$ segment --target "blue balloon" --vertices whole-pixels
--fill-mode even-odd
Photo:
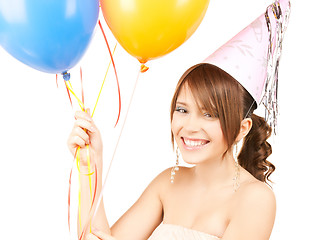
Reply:
[[[9,53],[14,57],[29,66],[41,71],[49,73],[61,73],[67,71],[77,64],[84,54],[91,40],[98,19],[99,9],[99,0],[0,0],[0,45]]]

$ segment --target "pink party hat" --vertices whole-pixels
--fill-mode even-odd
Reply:
[[[214,64],[225,71],[237,80],[251,95],[259,105],[262,101],[266,108],[266,119],[273,128],[276,126],[277,108],[277,94],[278,66],[281,53],[283,36],[286,29],[290,13],[290,0],[279,0],[267,7],[266,12],[259,17],[225,44],[218,49],[206,59],[203,62]]]

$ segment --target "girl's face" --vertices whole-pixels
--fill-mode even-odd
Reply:
[[[211,161],[222,158],[227,149],[227,145],[222,132],[219,119],[197,105],[190,89],[185,84],[182,88],[177,99],[172,121],[171,126],[176,142],[182,154],[182,156],[185,162],[191,164],[196,164]]]

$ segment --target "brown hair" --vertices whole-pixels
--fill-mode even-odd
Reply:
[[[178,96],[182,88],[186,83],[196,100],[198,105],[205,109],[211,114],[211,113],[220,120],[221,128],[226,142],[228,146],[227,152],[232,148],[240,131],[241,121],[245,118],[251,118],[253,123],[252,128],[244,140],[242,149],[238,156],[238,160],[239,164],[253,175],[257,179],[264,182],[269,181],[269,177],[275,169],[274,165],[265,159],[272,153],[271,145],[266,141],[271,134],[271,129],[264,119],[252,113],[257,107],[256,102],[246,90],[230,75],[221,69],[214,65],[206,63],[201,63],[190,68],[183,74],[178,83],[172,100],[170,116],[172,121]],[[174,137],[172,132],[172,142],[174,142]]]

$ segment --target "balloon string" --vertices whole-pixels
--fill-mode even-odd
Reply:
[[[131,96],[128,106],[125,118],[118,137],[114,150],[108,169],[105,176],[101,192],[100,192],[97,203],[96,204],[95,210],[91,217],[89,215],[87,222],[85,226],[87,226],[90,221],[93,220],[93,219],[96,214],[103,196],[103,194],[105,187],[107,183],[108,176],[113,162],[115,156],[120,140],[122,134],[124,129],[125,123],[126,123],[130,108],[130,107],[132,103],[135,91],[137,86],[141,71],[141,69],[140,69],[137,75],[136,82],[135,82],[133,90]],[[79,239],[80,240],[85,232],[85,229],[84,229]],[[93,207],[92,205],[91,209]]]
[[[81,205],[80,207],[81,199],[81,183],[80,168],[79,169],[80,163],[80,147],[78,147],[77,152],[77,157],[76,161],[79,172],[78,170],[78,179],[79,183],[78,196],[78,209],[79,223],[79,227],[81,230]]]
[[[97,175],[98,177],[97,170],[97,166],[95,162],[95,187],[93,197],[94,195],[94,197],[91,204],[88,215],[89,217],[90,215],[94,205],[95,197],[97,193]],[[84,228],[79,238],[79,240],[81,240],[83,236],[85,233],[86,228],[88,225],[89,221],[88,219],[87,224],[85,224]],[[91,225],[90,227],[90,233],[91,231]]]
[[[81,222],[81,174],[79,166],[80,164],[80,147],[78,147],[77,154],[77,165],[79,170],[78,172],[79,182],[79,186],[78,203],[79,221],[80,229],[82,229]],[[90,162],[90,155],[89,146],[88,144],[86,145],[87,151],[87,160],[88,170],[88,174],[86,174],[89,178],[89,186],[90,192],[91,202],[93,201],[92,190],[92,186],[91,175],[94,173],[91,173]],[[89,227],[90,229],[90,233],[91,231],[91,221]]]
[[[73,106],[71,96],[66,82],[65,80],[65,85],[68,95],[71,105],[72,108]]]
[[[80,165],[80,146],[79,146],[76,151],[75,157],[78,170],[79,187],[78,198],[78,210],[80,229],[82,229],[81,224],[81,186]],[[81,109],[84,111],[86,111],[84,103],[84,93],[82,83],[82,70],[80,69],[81,78],[82,96],[82,101],[80,100],[74,92],[70,81],[65,81],[67,89],[73,94],[77,100]],[[90,164],[90,159],[89,146],[88,144],[86,145],[87,149],[87,158],[88,172],[89,180],[90,192],[91,200],[91,202],[93,198],[92,193],[92,188],[91,175],[94,173],[91,173]],[[69,188],[68,204],[69,206],[68,215],[69,227],[69,231],[70,229],[70,196],[71,190],[70,192],[71,186],[71,175],[70,173]],[[91,222],[90,224],[90,232],[91,230]]]
[[[71,199],[71,188],[73,167],[75,160],[78,169],[78,173],[79,183],[80,185],[80,154],[79,156],[80,147],[78,147],[74,155],[74,158],[70,172],[69,181],[68,200],[68,221],[69,233],[71,228],[70,219],[71,213],[70,215]],[[95,173],[95,189],[93,195],[91,195],[92,202],[92,206],[96,195],[97,189],[97,171],[96,162],[95,165],[95,171],[91,172],[90,171],[90,167],[89,163],[90,158],[89,154],[89,150],[87,150],[87,151],[88,173],[84,175],[90,176],[89,177]],[[80,206],[81,198],[80,193],[80,189],[79,187],[78,199],[79,203],[78,208],[79,216],[80,230],[81,228],[81,211]],[[87,145],[87,149],[89,149],[89,145]],[[89,183],[91,184],[91,179]],[[90,189],[90,193],[92,192]],[[90,229],[91,231],[91,227],[90,225]]]
[[[56,83],[58,89],[58,75],[56,73]]]
[[[139,72],[137,75],[136,82],[135,82],[133,90],[131,96],[128,106],[125,118],[121,129],[120,132],[117,142],[115,146],[111,161],[110,162],[105,178],[102,190],[100,195],[100,199],[101,199],[103,191],[103,190],[105,187],[107,181],[108,175],[110,171],[113,161],[115,157],[116,151],[118,147],[120,140],[122,134],[124,129],[125,123],[126,123],[130,108],[131,104],[132,104],[135,91],[138,84],[138,82],[141,71],[139,71]],[[95,214],[97,212],[98,206],[99,205],[97,202],[97,206],[95,210]]]
[[[112,53],[109,46],[106,36],[101,23],[99,19],[98,23],[100,27],[102,33],[106,43],[110,56],[114,70],[115,75],[117,83],[118,92],[119,100],[119,110],[117,120],[115,124],[115,128],[117,124],[118,124],[120,116],[121,110],[121,100],[120,89],[117,73],[115,64]]]
[[[100,95],[101,95],[104,84],[106,80],[107,75],[111,64],[112,63],[112,59],[111,59],[107,68],[104,79],[101,86],[96,102],[91,116],[92,118],[93,116],[98,103]],[[116,48],[117,44],[116,43],[113,51],[113,55],[114,55]]]
[[[80,100],[74,92],[70,81],[65,81],[65,84],[71,104],[72,106],[72,99],[71,101],[70,91],[72,94],[77,100],[82,110],[85,111],[84,98],[83,84],[82,79],[82,68],[80,68],[81,81],[82,93],[82,101]],[[89,180],[90,191],[92,204],[93,205],[97,189],[97,174],[95,180],[96,181],[94,194],[92,198],[92,194],[91,175],[95,172],[91,172],[90,166],[90,162],[89,145],[85,145],[87,146],[87,152],[88,172]],[[106,72],[104,79],[102,83],[101,88],[97,97],[96,103],[91,116],[93,117],[96,108],[105,82],[107,77],[108,72],[111,64],[113,62],[111,58],[108,66]],[[71,170],[69,180],[69,184],[68,205],[68,218],[69,232],[70,230],[70,205],[71,183],[72,171],[72,167]],[[79,154],[80,146],[76,151],[74,159],[76,159],[77,166],[79,174],[79,186],[80,186],[80,167],[79,169],[80,161]],[[80,228],[81,230],[81,208],[80,210],[81,196],[80,187],[79,187],[78,202],[79,202],[78,207]],[[114,55],[116,48],[117,44],[116,43],[113,52]],[[91,222],[90,224],[90,233],[91,231]]]
[[[71,82],[69,81],[65,81],[65,83],[66,87],[71,94],[75,97],[78,102],[80,107],[82,108],[80,109],[84,109],[84,105],[83,103],[77,96],[74,92],[72,88]]]
[[[76,149],[74,156],[73,163],[72,161],[72,166],[70,171],[69,182],[68,198],[68,221],[69,233],[70,231],[70,211],[71,195],[71,185],[72,173],[74,162],[76,159],[76,157],[78,149]]]
[[[83,81],[82,76],[82,69],[80,66],[80,74],[81,88],[82,97],[83,109],[81,110],[85,111],[86,109],[85,110],[84,95]]]
[[[89,182],[90,184],[91,182],[91,175],[90,160],[90,151],[88,143],[86,146],[87,152],[87,160],[88,170],[88,174],[87,174],[89,177]],[[91,183],[90,186],[90,195],[92,192],[92,188]],[[91,202],[92,200],[92,195],[91,197]]]
[[[82,111],[85,111],[84,101],[79,99],[75,93],[73,92],[73,88],[71,83],[70,80],[66,82],[68,83],[70,88],[69,89],[70,93],[71,91],[75,97],[78,101],[78,103]],[[81,83],[81,90],[82,88],[82,81]]]
[[[80,145],[77,150],[77,159],[76,161],[78,170],[79,182],[79,188],[78,201],[78,205],[79,219],[80,229],[82,229],[81,222],[81,181],[80,162]],[[89,185],[91,201],[91,203],[93,198],[92,193],[92,182],[91,178],[92,172],[91,174],[90,159],[90,155],[89,144],[86,145],[87,155],[86,153],[87,157],[88,175],[87,173],[89,180]],[[91,221],[89,225],[90,233],[91,231]],[[82,110],[85,111],[85,108]],[[83,101],[83,105],[84,107],[84,103]],[[86,132],[85,128],[84,131]]]
[[[112,54],[106,37],[101,24],[99,20],[99,24],[102,32],[110,54],[110,62],[105,75],[100,91],[98,95],[94,109],[91,116],[93,117],[96,108],[98,103],[98,101],[102,91],[104,83],[106,79],[109,68],[112,62],[113,65],[117,83],[119,99],[119,111],[117,120],[115,126],[116,126],[118,122],[120,117],[121,107],[121,99],[119,83],[116,69]],[[72,106],[72,99],[71,101],[70,91],[77,100],[79,105],[83,111],[85,111],[84,98],[84,93],[82,83],[82,69],[80,68],[81,81],[82,93],[82,102],[74,92],[70,81],[65,81],[65,85],[67,89],[70,101]],[[97,189],[97,169],[95,164],[96,171],[95,186],[94,197],[92,197],[91,180],[91,176],[92,174],[90,168],[90,162],[89,145],[87,145],[87,155],[88,171],[90,191],[92,204],[90,209],[89,216],[93,207]],[[80,178],[80,167],[79,169],[80,161],[79,154],[80,146],[76,151],[75,157],[77,164],[79,175],[79,203],[78,205],[80,229],[81,229],[81,210],[80,205],[81,201]],[[69,185],[68,208],[68,216],[69,232],[70,230],[70,205],[71,183],[72,169],[71,169],[69,181]],[[91,231],[91,220],[88,220],[86,225],[85,225],[80,238],[81,239],[88,225],[90,225],[90,233]],[[114,48],[113,55],[115,52],[117,43]]]
[[[71,228],[70,222],[70,218],[71,214],[70,215],[71,199],[71,188],[73,167],[75,160],[78,169],[79,185],[80,186],[80,157],[79,153],[80,151],[80,147],[78,147],[75,152],[74,157],[74,161],[73,159],[72,166],[70,172],[69,181],[68,200],[68,221],[69,233]],[[90,172],[90,162],[89,145],[87,145],[87,154],[88,170],[88,174],[85,174],[89,176],[90,177],[95,171],[95,189],[92,198],[92,194],[91,197],[92,201],[92,205],[93,205],[97,190],[97,171],[96,162],[95,165],[95,170],[94,172]],[[78,199],[79,203],[78,208],[79,218],[80,228],[81,230],[81,207],[80,209],[81,196],[80,187],[79,188]],[[91,187],[91,180],[89,180],[89,183]],[[90,189],[90,195],[92,191]],[[90,227],[90,232],[91,230],[91,225]]]
[[[82,79],[82,68],[80,68],[81,81],[82,91],[82,101],[80,100],[74,92],[70,81],[65,81],[65,85],[67,90],[71,105],[72,107],[72,102],[70,94],[70,91],[77,100],[82,110],[85,111],[84,99],[84,95]],[[105,76],[99,93],[97,98],[96,103],[91,116],[93,117],[96,108],[105,82],[107,77],[108,71],[112,62],[112,59],[111,59],[107,68]],[[70,230],[70,205],[71,205],[70,201],[71,187],[72,167],[71,170],[69,179],[69,183],[68,204],[68,218],[69,232]],[[88,171],[90,190],[90,195],[92,191],[91,186],[91,175],[95,172],[91,172],[90,167],[89,145],[87,145],[87,153]],[[80,185],[80,170],[79,166],[80,164],[79,157],[79,153],[80,147],[78,147],[76,151],[74,159],[76,159],[77,166],[79,174],[79,187]],[[81,229],[81,211],[80,207],[81,197],[80,189],[79,188],[78,200],[79,204],[78,205],[80,229]],[[95,185],[94,197],[91,196],[92,202],[94,202],[97,186]],[[114,49],[113,53],[114,55],[116,48],[117,44],[116,43]],[[97,182],[97,174],[96,177],[95,181]],[[91,222],[90,224],[90,232],[91,230]]]

